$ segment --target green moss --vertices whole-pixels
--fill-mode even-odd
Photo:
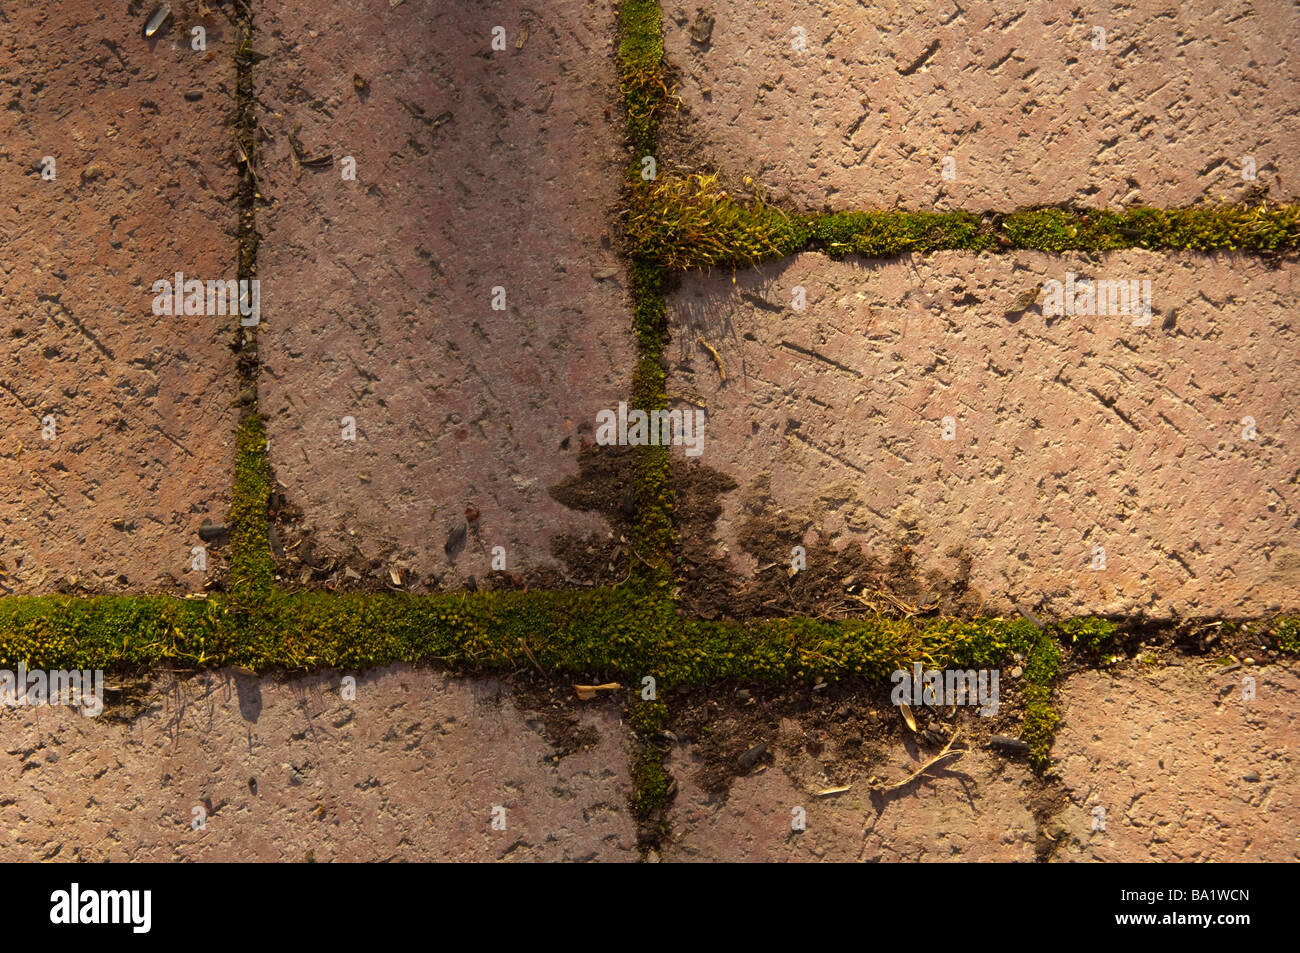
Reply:
[[[695,686],[728,679],[770,683],[821,678],[830,681],[856,676],[887,680],[892,672],[918,661],[929,667],[988,667],[1008,658],[1011,652],[1028,650],[1038,629],[1026,621],[983,618],[964,620],[949,617],[898,619],[878,614],[862,618],[831,621],[802,618],[714,622],[684,621],[664,645],[656,668],[669,683]]]
[[[628,119],[629,135],[634,147],[642,154],[653,155],[660,114],[671,97],[663,77],[663,54],[662,21],[658,0],[624,0],[619,11],[620,34],[619,49],[620,87]]]
[[[1095,617],[1077,617],[1062,622],[1058,627],[1063,636],[1068,636],[1071,644],[1091,654],[1096,654],[1104,648],[1112,647],[1119,637],[1119,626],[1113,621]]]
[[[661,750],[652,746],[638,748],[633,757],[631,772],[632,787],[631,804],[633,814],[643,830],[642,839],[650,842],[644,846],[655,846],[666,830],[666,812],[673,790],[673,782],[664,764],[665,756]]]
[[[755,264],[815,248],[835,257],[851,254],[881,259],[911,252],[927,253],[941,250],[986,251],[1035,250],[1054,253],[1072,250],[1097,251],[1130,248],[1161,250],[1280,252],[1300,248],[1300,205],[1259,204],[1171,209],[1136,208],[1123,211],[1047,208],[981,216],[966,212],[945,213],[906,211],[846,212],[806,215],[786,213],[757,198],[741,203],[720,187],[717,175],[663,176],[635,187],[629,223],[630,248],[637,256],[675,271]]]
[[[664,618],[655,601],[629,587],[594,591],[462,593],[436,595],[293,593],[273,591],[252,604],[237,595],[191,600],[165,596],[77,598],[61,596],[15,597],[0,601],[0,657],[42,668],[92,667],[109,669],[149,667],[167,658],[192,668],[238,665],[257,670],[299,671],[324,668],[365,668],[397,662],[437,662],[481,669],[530,666],[529,650],[544,668],[560,671],[638,675],[649,670]]]
[[[979,251],[997,248],[997,243],[993,233],[981,229],[980,218],[969,213],[887,212],[850,212],[817,216],[810,221],[809,233],[812,246],[834,257],[853,254],[871,258],[892,257],[907,253],[954,249]]]
[[[673,780],[665,765],[666,753],[657,743],[659,734],[664,730],[667,719],[667,706],[658,701],[641,701],[633,707],[629,715],[629,724],[634,733],[631,772],[632,788],[630,799],[632,812],[638,823],[638,841],[642,850],[657,848],[667,830],[667,809],[675,790]]]
[[[665,595],[653,587],[631,584],[616,588],[580,591],[450,593],[425,596],[272,591],[251,605],[237,595],[191,600],[168,597],[15,597],[0,601],[0,654],[33,666],[72,667],[78,662],[106,668],[149,665],[164,659],[187,660],[192,667],[239,665],[258,670],[298,671],[325,668],[366,668],[396,662],[437,662],[477,669],[520,668],[531,665],[529,653],[547,670],[625,678],[635,684],[651,673],[663,684],[699,686],[727,679],[758,683],[865,676],[886,680],[893,670],[921,660],[928,666],[987,667],[1027,649],[1036,630],[1022,620],[933,618],[904,620],[880,616],[838,621],[793,618],[744,622],[682,621]]]
[[[672,505],[673,493],[669,452],[665,446],[644,446],[638,448],[633,493],[636,516],[633,541],[636,558],[633,572],[638,578],[653,579],[654,584],[667,596],[671,581],[667,568],[673,545]],[[633,406],[647,410],[666,407],[665,376],[660,359],[653,355],[645,355],[639,360],[633,383]]]
[[[1135,208],[1122,211],[1063,209],[1038,209],[1014,213],[1002,219],[1001,232],[1014,248],[1029,248],[1050,252],[1073,250],[1100,251],[1127,248],[1206,251],[1225,250],[1273,252],[1296,248],[1300,237],[1300,206],[1263,204],[1169,209]]]
[[[1300,618],[1294,617],[1280,617],[1273,622],[1273,628],[1281,650],[1289,653],[1300,654]]]
[[[528,651],[544,669],[633,677],[648,669],[661,618],[654,598],[631,587],[590,591],[451,594],[431,596],[294,594],[275,597],[257,633],[264,657],[284,659],[292,667],[366,667],[391,661],[415,662],[433,660],[478,668],[521,667],[529,665]]]
[[[631,290],[634,312],[634,327],[640,354],[657,357],[661,356],[668,331],[666,310],[663,299],[664,291],[664,268],[654,263],[634,258],[630,267]]]
[[[627,673],[633,680],[658,669],[654,662],[675,622],[673,580],[669,565],[674,541],[672,519],[673,496],[670,460],[667,447],[638,447],[633,493],[636,514],[633,532],[633,564],[628,590],[643,594],[638,639],[644,652],[639,670]],[[641,158],[655,155],[659,117],[671,96],[664,80],[662,21],[658,0],[624,0],[620,8],[620,52],[621,86],[628,122],[628,134],[636,154],[627,174],[633,196],[641,193]],[[669,336],[664,296],[664,269],[659,263],[639,258],[633,248],[630,275],[638,359],[632,382],[632,405],[645,410],[667,408],[664,348]],[[665,756],[650,740],[666,722],[666,707],[660,702],[644,701],[634,707],[629,717],[637,736],[631,768],[631,808],[639,826],[638,840],[643,850],[656,847],[666,832],[666,811],[674,786],[664,764]]]
[[[1060,649],[1050,634],[1045,630],[1037,638],[1026,659],[1023,675],[1025,709],[1022,726],[1022,739],[1030,745],[1030,763],[1041,771],[1050,763],[1050,754],[1059,717],[1052,705],[1052,693],[1061,661]]]
[[[231,589],[236,596],[248,600],[261,598],[270,592],[273,580],[273,564],[268,535],[268,521],[270,486],[269,466],[266,457],[266,437],[261,417],[250,413],[241,424],[236,443],[236,465],[230,515],[231,559]]]
[[[20,662],[33,669],[96,669],[131,670],[150,669],[164,662],[196,667],[215,664],[226,634],[220,605],[214,600],[187,600],[164,596],[119,596],[77,597],[56,595],[48,596],[14,596],[0,599],[0,668],[12,669]]]
[[[662,175],[652,182],[635,185],[628,225],[629,247],[633,255],[675,271],[730,266],[747,266],[792,254],[807,244],[812,234],[802,218],[787,214],[760,201],[743,206],[722,189],[715,176],[697,175],[682,177]]]
[[[661,701],[643,701],[633,707],[629,715],[629,724],[635,733],[643,738],[650,738],[663,730],[667,719],[667,706]]]

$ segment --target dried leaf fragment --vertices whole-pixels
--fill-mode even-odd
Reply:
[[[702,346],[708,351],[716,365],[722,382],[725,382],[727,378],[724,366],[718,351],[703,338],[703,336],[697,333],[697,339]]]
[[[900,702],[899,706],[901,714],[909,727],[914,733],[918,730],[916,721],[909,706],[905,703]]]
[[[169,4],[162,4],[156,7],[143,28],[143,36],[146,38],[152,38],[162,27],[171,16],[171,10]]]
[[[821,797],[829,796],[845,792],[851,789],[851,785],[843,785],[839,786],[826,788],[816,792],[816,796]]]

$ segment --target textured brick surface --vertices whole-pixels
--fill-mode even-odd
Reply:
[[[1300,35],[1300,10],[1288,2],[1228,8],[1211,0],[1141,0],[1131,4],[1030,2],[961,4],[948,0],[862,4],[853,0],[714,0],[668,0],[664,3],[667,55],[681,74],[678,93],[689,112],[688,135],[665,154],[693,170],[702,160],[754,178],[774,195],[810,209],[872,206],[1000,208],[1067,201],[1099,206],[1186,204],[1204,198],[1239,197],[1261,185],[1277,200],[1300,195],[1300,159],[1294,145],[1300,135],[1300,66],[1291,51]],[[1259,180],[1244,183],[1240,170],[1244,156],[1253,156]],[[941,179],[941,162],[949,154],[955,161],[955,180]],[[1093,51],[1094,26],[1106,29],[1106,50]],[[716,20],[710,35],[697,13],[703,7]],[[795,51],[796,28],[806,31],[806,52]]]
[[[236,328],[230,316],[153,317],[153,282],[180,272],[203,279],[235,278],[235,176],[229,128],[234,79],[230,26],[216,20],[175,19],[165,36],[143,40],[140,17],[127,15],[123,4],[62,1],[13,7],[0,14],[0,155],[5,169],[0,204],[4,251],[0,267],[0,302],[5,342],[0,373],[0,591],[45,592],[72,578],[94,590],[200,589],[205,577],[188,571],[203,519],[224,523],[228,503],[236,382],[231,345]],[[207,52],[189,49],[189,26],[207,24]],[[57,439],[42,439],[42,419],[54,415]],[[44,156],[55,157],[55,180],[41,179]],[[216,570],[221,554],[213,550],[208,565]]]
[[[918,781],[873,802],[868,786],[858,783],[842,794],[818,797],[816,792],[832,786],[823,776],[811,784],[796,782],[798,757],[779,752],[773,766],[734,782],[726,797],[709,797],[692,782],[692,753],[688,747],[678,750],[670,765],[679,777],[680,792],[672,813],[673,835],[664,852],[664,860],[724,862],[817,861],[866,861],[907,862],[963,861],[1028,862],[1034,860],[1035,824],[1032,812],[1022,800],[1028,768],[1004,763],[986,752],[974,751]],[[902,780],[918,769],[935,751],[918,760],[896,745],[881,762],[870,765],[886,783]],[[806,830],[792,831],[794,807],[805,809]]]
[[[224,674],[158,686],[150,710],[127,726],[83,717],[67,709],[0,709],[4,738],[1,860],[98,861],[191,859],[217,861],[537,860],[636,860],[635,831],[627,809],[627,759],[616,711],[584,706],[579,725],[594,732],[592,746],[560,758],[541,734],[537,714],[521,708],[500,682],[452,679],[430,671],[396,667],[358,675],[355,701],[341,699],[339,673],[282,682]],[[490,828],[495,806],[505,807],[505,831]],[[191,828],[196,804],[207,812],[203,831]]]
[[[628,741],[615,707],[587,704],[561,717],[582,740],[562,755],[549,734],[547,715],[501,683],[397,666],[358,675],[355,701],[340,697],[340,672],[279,682],[224,673],[154,684],[143,713],[126,724],[110,721],[120,707],[93,721],[66,709],[0,709],[5,744],[0,769],[0,860],[116,860],[636,860],[635,826],[628,812]],[[1113,673],[1081,672],[1064,679],[1057,693],[1062,719],[1047,789],[1022,764],[989,752],[978,723],[966,755],[895,791],[873,796],[870,788],[905,779],[937,750],[868,735],[861,746],[828,745],[814,758],[806,748],[810,721],[784,717],[771,740],[771,757],[712,797],[700,787],[698,750],[681,743],[668,760],[678,784],[662,861],[1032,860],[1047,846],[1056,861],[1296,860],[1294,821],[1300,784],[1292,752],[1299,686],[1293,664],[1256,666],[1226,674],[1194,659],[1153,666],[1132,661]],[[796,834],[790,827],[794,806],[806,809],[807,829]],[[491,830],[492,808],[506,807],[506,831]],[[1256,699],[1241,698],[1242,677],[1256,677]],[[841,795],[816,796],[848,777],[853,785]],[[191,828],[196,804],[207,812],[204,831]],[[1096,806],[1105,808],[1105,830],[1091,830]]]
[[[346,7],[330,3],[260,5],[257,23],[267,60],[257,73],[265,151],[262,190],[275,201],[261,218],[264,235],[259,262],[264,285],[262,404],[268,416],[272,465],[322,548],[344,554],[356,548],[452,586],[489,572],[491,546],[504,545],[511,572],[555,564],[550,541],[560,533],[608,532],[600,518],[564,509],[547,491],[575,473],[583,430],[589,437],[597,411],[627,396],[633,362],[629,306],[613,236],[623,163],[613,68],[614,11],[609,3],[566,0],[532,12],[506,3]],[[443,545],[472,504],[482,515],[463,553],[450,565]],[[306,158],[334,155],[330,168],[293,170],[290,138],[295,132]],[[342,442],[340,419],[356,420],[357,442]],[[357,181],[342,181],[344,155],[355,158]],[[492,27],[506,30],[506,50],[491,50]],[[491,308],[495,287],[505,288],[506,311]]]
[[[1296,413],[1297,340],[1290,309],[1298,291],[1295,266],[1272,267],[1241,256],[1158,256],[1133,250],[1089,261],[1077,256],[974,256],[952,253],[880,263],[836,263],[812,253],[738,276],[689,277],[672,301],[678,350],[668,392],[704,398],[709,413],[701,462],[734,477],[741,487],[724,498],[719,547],[741,575],[790,553],[743,553],[737,537],[747,497],[769,482],[771,504],[808,521],[808,535],[788,543],[862,544],[887,562],[895,546],[910,545],[918,565],[952,578],[969,555],[971,585],[984,597],[986,611],[1014,613],[1014,603],[1057,614],[1102,613],[1256,616],[1296,607],[1300,595],[1300,418]],[[1067,272],[1094,279],[1150,279],[1155,313],[1148,327],[1134,327],[1130,315],[1068,316],[1049,320],[1038,307],[1007,317],[1024,291]],[[723,383],[697,332],[718,349],[729,378]],[[805,288],[807,310],[792,310],[795,287]],[[1247,415],[1256,423],[1256,440],[1242,438]],[[1105,569],[1093,570],[1094,547],[1104,548]],[[955,440],[943,440],[943,418],[952,417]]]
[[[1213,666],[1192,662],[1144,671],[1139,663],[1118,674],[1082,672],[1066,680],[1059,693],[1063,721],[1054,749],[1061,777],[1071,792],[1069,809],[1062,814],[1063,829],[1073,831],[1059,859],[1189,862],[1295,861],[1300,859],[1297,818],[1300,807],[1300,775],[1294,748],[1300,724],[1300,683],[1294,665],[1257,667],[1222,673]],[[1104,808],[1105,830],[1092,831],[1095,807]],[[1242,698],[1246,675],[1255,678],[1255,699]]]
[[[771,762],[734,781],[726,793],[709,797],[695,782],[700,763],[694,748],[679,745],[670,761],[680,785],[663,858],[675,861],[979,861],[1033,861],[1037,855],[1057,861],[1193,862],[1294,861],[1300,851],[1294,831],[1300,782],[1292,749],[1300,710],[1295,663],[1240,668],[1227,674],[1206,660],[1176,658],[1158,663],[1127,662],[1114,672],[1081,672],[1062,680],[1057,697],[1062,718],[1046,783],[1036,781],[1023,762],[1004,760],[981,746],[898,791],[872,797],[866,774],[889,782],[909,776],[924,760],[913,748],[868,738],[867,749],[827,750],[814,760],[799,741],[803,727],[796,721],[783,722]],[[806,809],[807,830],[791,832],[791,809]],[[823,798],[816,794],[854,775],[849,791]],[[1243,677],[1255,678],[1255,699],[1242,698]]]

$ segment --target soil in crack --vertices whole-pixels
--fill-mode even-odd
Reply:
[[[902,528],[886,553],[869,553],[853,541],[838,550],[824,536],[804,549],[803,568],[794,572],[794,547],[802,545],[808,531],[816,525],[812,515],[780,508],[772,498],[768,478],[760,476],[742,493],[738,540],[743,550],[758,566],[750,579],[738,572],[716,535],[716,523],[722,512],[722,495],[738,488],[734,480],[704,465],[679,462],[674,465],[676,504],[674,516],[679,546],[677,564],[682,612],[705,619],[789,616],[840,618],[873,612],[936,612],[958,615],[977,615],[981,600],[969,587],[970,556],[961,550],[951,552],[960,570],[951,577],[915,566],[914,548],[924,537],[914,529]]]

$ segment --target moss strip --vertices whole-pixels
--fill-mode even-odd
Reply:
[[[266,450],[266,436],[261,417],[254,413],[247,416],[241,424],[236,443],[236,463],[230,515],[231,557],[231,588],[237,598],[252,600],[264,597],[271,592],[274,565],[268,538],[270,479]]]
[[[637,154],[628,170],[628,181],[634,194],[641,175],[641,157],[654,154],[659,115],[669,95],[664,80],[662,21],[658,0],[624,0],[619,11],[619,69],[630,142]],[[658,589],[665,599],[671,599],[671,575],[667,569],[673,541],[671,517],[672,497],[668,448],[648,445],[638,449],[638,463],[633,491],[636,513],[633,577]],[[638,359],[633,381],[632,406],[649,410],[667,408],[666,381],[663,360],[668,325],[664,300],[664,272],[657,264],[634,257],[630,265],[630,286]]]
[[[166,660],[187,660],[193,668],[237,665],[257,670],[303,671],[324,668],[362,668],[398,662],[438,662],[484,670],[529,666],[528,651],[547,669],[577,672],[641,671],[653,649],[636,622],[645,615],[644,600],[625,589],[576,592],[462,593],[436,595],[293,593],[271,591],[252,603],[241,593],[186,600],[168,596],[12,597],[0,601],[0,657],[44,669],[93,667],[109,670],[139,670]]]
[[[258,328],[237,326],[236,331],[237,366],[240,378],[241,421],[236,439],[236,460],[229,521],[231,532],[231,587],[236,599],[249,604],[269,595],[273,581],[273,562],[268,539],[270,474],[263,421],[257,413],[258,364]],[[253,166],[259,157],[253,67],[258,57],[253,48],[253,27],[250,10],[242,6],[237,16],[238,47],[234,58],[236,71],[236,136],[239,142],[241,159],[238,199],[238,277],[242,280],[256,280],[259,237],[256,228],[257,185]]]
[[[671,555],[674,543],[672,517],[673,495],[670,460],[667,446],[639,447],[633,491],[636,515],[633,548],[636,561],[630,583],[650,595],[643,621],[646,641],[660,647],[667,641],[676,621]],[[634,158],[627,175],[634,196],[643,173],[642,158],[655,155],[659,117],[670,95],[664,78],[662,18],[658,0],[624,0],[621,6],[619,60],[622,94]],[[661,702],[643,700],[630,713],[633,726],[630,805],[638,826],[638,846],[644,853],[656,849],[667,832],[666,810],[675,785],[665,766],[666,755],[656,742],[667,712]],[[664,298],[664,268],[634,255],[630,265],[630,285],[638,359],[633,381],[632,405],[644,411],[667,408],[664,350],[668,337],[668,324]],[[648,673],[661,680],[663,673],[650,652],[638,670],[628,674],[635,685]]]
[[[619,49],[620,89],[627,114],[629,137],[634,148],[642,155],[654,155],[660,115],[670,96],[664,78],[663,61],[664,51],[661,13],[658,0],[624,0],[619,9],[620,44]]]
[[[241,594],[184,600],[168,596],[15,596],[0,600],[0,667],[13,668],[21,661],[32,669],[100,668],[111,671],[151,669],[164,661],[195,669],[236,665],[258,670],[304,671],[326,668],[360,669],[393,663],[438,663],[476,670],[523,668],[531,664],[529,653],[546,670],[615,678],[637,686],[644,675],[653,675],[659,685],[702,686],[729,679],[756,684],[858,677],[887,681],[893,671],[921,661],[927,668],[990,668],[1006,664],[1016,652],[1026,657],[1024,735],[1037,765],[1046,764],[1057,719],[1050,700],[1062,656],[1054,635],[1023,620],[870,617],[832,622],[799,618],[744,622],[681,621],[657,592],[628,587],[590,591],[457,593],[422,596],[391,594],[268,593],[251,605]],[[1284,651],[1300,655],[1300,617],[1278,617],[1269,625]],[[1063,638],[1075,629],[1098,631],[1113,623],[1083,618],[1057,626]]]
[[[1023,670],[1025,707],[1022,725],[1022,739],[1030,745],[1029,760],[1039,772],[1050,764],[1050,754],[1059,717],[1052,703],[1052,694],[1059,671],[1061,658],[1060,648],[1050,633],[1046,629],[1038,635],[1028,654]]]
[[[1132,248],[1163,250],[1281,252],[1300,248],[1300,205],[1261,204],[1171,209],[1135,208],[1123,211],[1047,208],[988,214],[895,211],[788,214],[758,199],[743,204],[722,188],[716,175],[665,175],[635,188],[629,222],[629,243],[633,254],[675,272],[725,266],[751,266],[811,249],[837,257],[848,255],[882,258],[944,250],[991,251],[1095,252]]]
[[[716,622],[668,618],[660,593],[625,587],[579,591],[444,593],[429,595],[272,591],[251,607],[239,594],[186,600],[169,596],[14,596],[0,600],[0,656],[36,668],[134,669],[166,659],[191,659],[195,667],[245,666],[257,670],[303,671],[326,668],[438,662],[482,670],[531,666],[529,651],[544,669],[622,678],[632,685],[652,674],[660,685],[703,686],[729,679],[761,684],[864,677],[887,681],[891,672],[920,660],[926,667],[993,667],[1043,648],[1038,628],[1022,619],[937,617],[901,619],[878,615],[834,621],[800,618]],[[1300,619],[1285,617],[1273,621],[1271,630],[1294,639]]]
[[[1300,655],[1300,618],[1283,617],[1274,621],[1273,626],[1281,650],[1288,653]]]
[[[666,751],[660,746],[661,734],[667,723],[667,706],[656,700],[643,700],[634,706],[629,715],[629,724],[632,730],[634,747],[631,769],[633,788],[631,803],[633,814],[638,826],[638,846],[644,851],[657,849],[667,832],[667,811],[675,791],[675,783],[666,767]]]

